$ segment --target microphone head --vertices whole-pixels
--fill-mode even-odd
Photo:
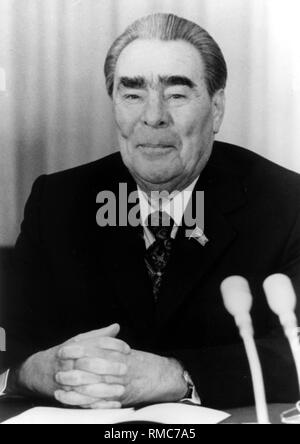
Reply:
[[[221,290],[225,307],[232,316],[237,319],[249,314],[251,310],[252,306],[252,297],[250,288],[247,280],[240,276],[233,276],[224,280],[221,285]]]
[[[286,275],[282,274],[274,274],[266,279],[263,285],[266,295],[268,303],[272,311],[280,317],[286,314],[293,313],[296,308],[297,300],[295,292],[291,281]]]

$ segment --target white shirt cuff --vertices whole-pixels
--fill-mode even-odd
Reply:
[[[201,405],[201,400],[196,390],[195,385],[193,388],[193,391],[191,400],[194,404]]]
[[[7,388],[7,383],[9,374],[9,370],[1,375],[0,376],[0,397],[5,395],[5,392]]]
[[[201,400],[198,394],[195,386],[189,374],[190,373],[185,372],[184,375],[184,377],[187,383],[191,388],[192,385],[192,393],[191,397],[182,399],[181,402],[190,402],[196,405],[202,405]]]

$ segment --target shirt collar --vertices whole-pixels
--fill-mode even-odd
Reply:
[[[159,201],[153,197],[152,201],[145,192],[143,192],[138,186],[139,204],[140,202],[141,220],[143,226],[144,226],[149,216],[153,213],[157,211],[162,211],[167,213],[174,221],[176,226],[180,226],[186,209],[191,197],[197,182],[199,178],[199,175],[195,180],[195,181],[182,191],[180,192],[175,192],[170,195],[168,199],[159,199]],[[162,206],[160,208],[159,202]],[[155,197],[155,193],[153,196]]]

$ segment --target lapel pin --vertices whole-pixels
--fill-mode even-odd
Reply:
[[[209,241],[209,239],[205,236],[204,232],[201,228],[197,227],[196,227],[194,231],[192,233],[189,238],[189,240],[194,239],[198,242],[204,247],[206,246],[206,245]]]

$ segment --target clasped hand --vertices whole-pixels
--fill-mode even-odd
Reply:
[[[63,404],[93,409],[129,407],[141,403],[168,402],[176,401],[185,395],[186,386],[182,376],[182,368],[177,361],[148,353],[133,350],[124,342],[116,337],[120,330],[120,326],[116,324],[105,329],[78,336],[57,349],[56,358],[62,363],[54,376],[57,386],[54,395],[57,400]]]

